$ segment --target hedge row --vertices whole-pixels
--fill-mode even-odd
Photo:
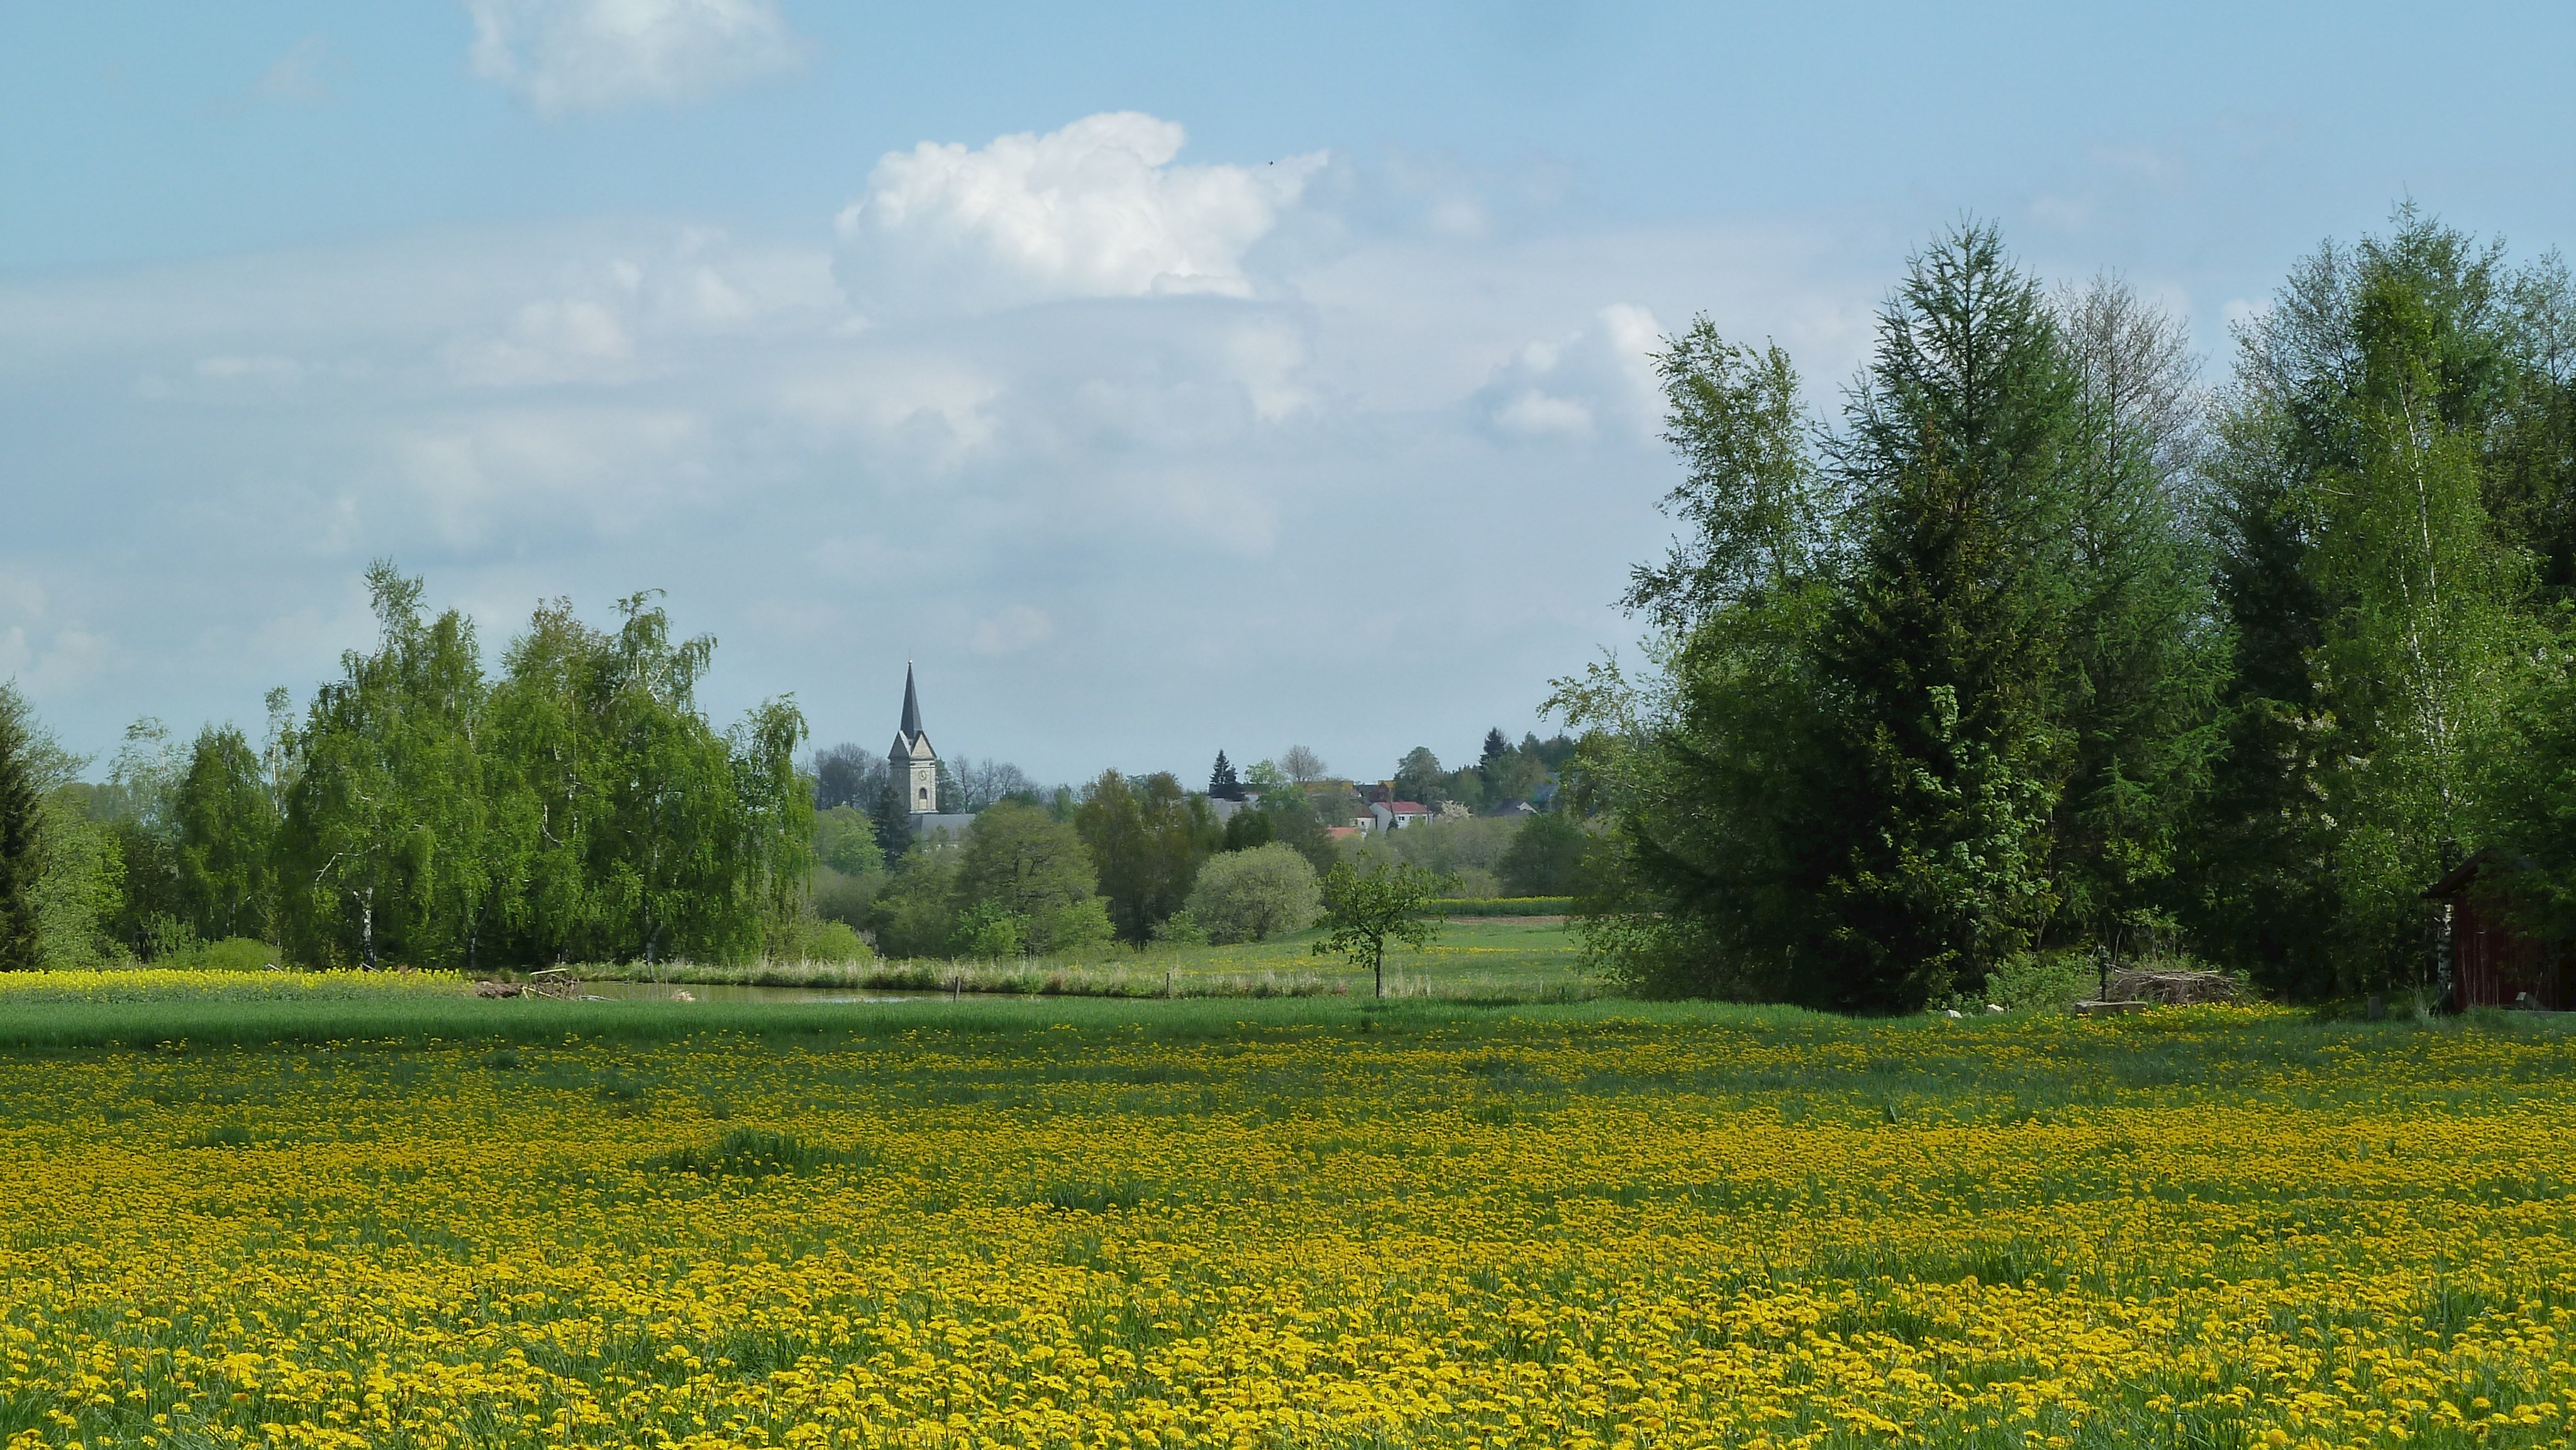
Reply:
[[[1527,897],[1448,899],[1437,902],[1436,909],[1439,914],[1454,917],[1495,917],[1560,916],[1570,914],[1574,899],[1566,896],[1533,896]]]

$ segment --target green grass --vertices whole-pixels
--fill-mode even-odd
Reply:
[[[1369,973],[1312,952],[1322,932],[1311,931],[1267,942],[1203,947],[1157,945],[1142,951],[1106,946],[1080,954],[996,962],[901,960],[844,963],[773,961],[727,965],[682,962],[589,964],[574,969],[585,980],[935,991],[1123,997],[1366,996],[1374,986]],[[1496,918],[1446,922],[1428,950],[1391,950],[1387,966],[1388,995],[1493,1002],[1577,1000],[1602,994],[1602,986],[1581,973],[1577,940],[1565,922]]]
[[[2326,1093],[2353,1053],[2409,1053],[2409,1044],[2464,1038],[2576,1039],[2576,1022],[2537,1014],[2482,1014],[2470,1019],[2368,1022],[2284,1011],[2174,1009],[2086,1023],[2034,1012],[1954,1021],[1930,1016],[1856,1021],[1791,1008],[1597,999],[1556,1003],[1477,1003],[1425,998],[1282,997],[1142,999],[974,995],[883,1003],[581,1001],[395,997],[373,1002],[184,1000],[14,1004],[0,1016],[0,1051],[41,1052],[144,1048],[175,1059],[260,1049],[384,1052],[473,1042],[487,1071],[522,1071],[522,1049],[703,1039],[858,1047],[952,1040],[981,1053],[1012,1041],[1043,1042],[1051,1059],[1068,1043],[1337,1041],[1351,1046],[1481,1042],[1512,1050],[1578,1037],[1597,1041],[1714,1033],[1769,1045],[1785,1055],[1774,1069],[1757,1053],[1718,1077],[1544,1083],[1520,1080],[1503,1058],[1484,1084],[1495,1120],[1557,1095],[1676,1091],[1781,1094],[1782,1117],[1827,1111],[1857,1103],[1888,1124],[1976,1115],[2031,1116],[2148,1094],[2212,1092],[2290,1074]],[[642,1087],[602,1078],[596,1096],[612,1113],[637,1107]],[[1842,1054],[1830,1083],[1817,1081],[1809,1055],[1822,1048]]]

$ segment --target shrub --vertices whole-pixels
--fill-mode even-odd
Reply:
[[[986,901],[976,904],[958,917],[949,942],[949,953],[953,958],[996,959],[1015,957],[1022,953],[1028,935],[1029,919],[996,902]]]
[[[1159,944],[1173,946],[1204,946],[1210,944],[1210,934],[1193,912],[1185,908],[1150,927],[1150,939]]]
[[[1096,895],[1038,910],[1029,919],[1027,945],[1030,951],[1038,953],[1061,953],[1082,950],[1107,942],[1113,933],[1105,901]]]
[[[773,937],[769,955],[776,959],[816,962],[852,962],[869,960],[874,955],[856,930],[845,922],[814,917],[799,917]]]
[[[2015,1009],[2062,1009],[2074,1002],[2093,997],[2099,989],[2099,969],[2092,959],[2082,953],[2068,952],[2015,953],[1988,972],[1981,995],[1967,994],[1960,1009],[1979,1008],[1988,1003]]]
[[[1208,940],[1218,944],[1263,940],[1305,929],[1321,915],[1322,905],[1316,873],[1305,857],[1288,845],[1276,843],[1211,857],[1202,867],[1188,900],[1187,913],[1206,929]]]

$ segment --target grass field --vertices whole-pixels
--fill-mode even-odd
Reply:
[[[1369,995],[1373,987],[1370,973],[1313,953],[1319,930],[1267,942],[1225,946],[1102,947],[1081,955],[1000,962],[874,961],[855,963],[766,962],[738,965],[624,963],[577,968],[584,979],[789,986],[813,985],[894,990],[944,990],[954,982],[969,991],[1129,997],[1202,996],[1244,997]],[[1446,921],[1428,949],[1389,951],[1387,995],[1492,1002],[1569,1001],[1599,995],[1602,987],[1580,972],[1576,939],[1562,918],[1532,919],[1495,918]]]
[[[1978,1445],[2565,1445],[2576,1256],[2567,1143],[2576,1042],[2540,1018],[2369,1025],[2215,1008],[2096,1023],[2053,1017],[1854,1023],[1791,1012],[1604,1002],[1498,1008],[1431,1001],[998,999],[840,1007],[491,1002],[417,991],[364,999],[59,1002],[1,998],[0,1220],[0,1441],[23,1445]]]

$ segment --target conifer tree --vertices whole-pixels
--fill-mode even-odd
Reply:
[[[43,868],[41,828],[44,805],[35,755],[37,744],[24,701],[10,682],[0,681],[0,970],[32,970],[40,964],[41,942],[37,884]]]
[[[1817,642],[1818,686],[1827,699],[1839,785],[1826,820],[1837,848],[1823,890],[1839,921],[1811,968],[1831,975],[1806,993],[1853,1007],[1910,1007],[1981,980],[1987,968],[2039,936],[2058,900],[2046,867],[2048,822],[2066,776],[2068,745],[2052,678],[2069,636],[2066,470],[2075,388],[2040,288],[2009,265],[1991,226],[1961,228],[1918,259],[1881,321],[1880,342],[1833,458],[1857,504],[1850,576]]]

